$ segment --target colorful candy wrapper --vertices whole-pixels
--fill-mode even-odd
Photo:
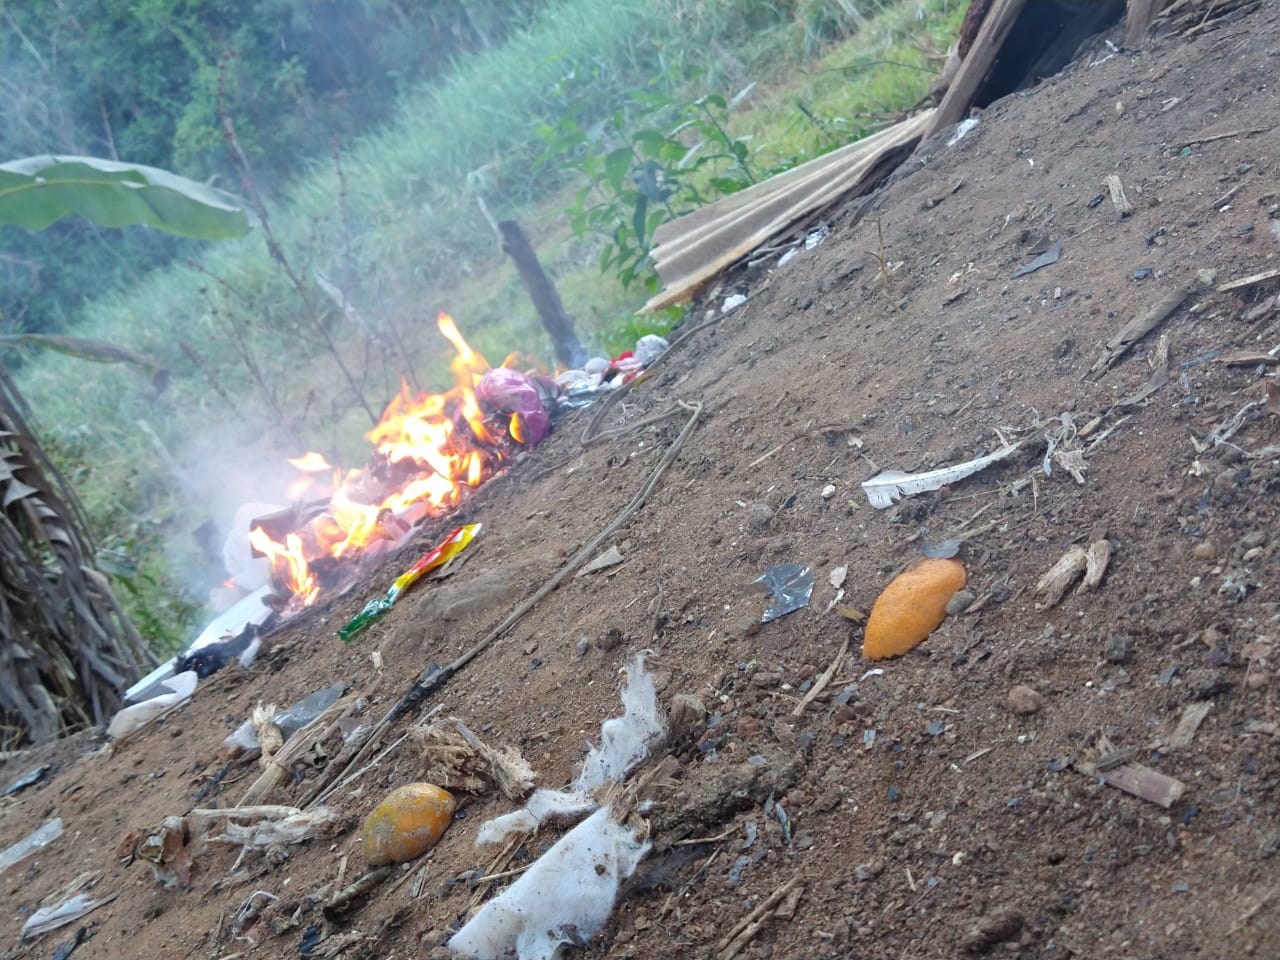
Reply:
[[[462,526],[456,529],[408,570],[396,579],[385,595],[370,601],[354,618],[338,631],[340,637],[348,642],[369,625],[389,611],[399,596],[424,575],[445,565],[465,549],[480,532],[483,525],[477,523]]]

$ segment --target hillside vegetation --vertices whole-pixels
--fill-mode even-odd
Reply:
[[[494,362],[513,350],[549,359],[550,348],[476,205],[480,195],[498,216],[518,219],[531,231],[587,341],[612,351],[641,331],[632,314],[647,292],[597,268],[607,238],[557,216],[573,206],[592,158],[614,150],[643,128],[697,147],[690,133],[671,133],[683,111],[710,93],[724,96],[705,108],[728,142],[740,145],[753,178],[853,140],[922,97],[964,10],[959,0],[914,0],[876,6],[844,0],[765,3],[729,0],[598,3],[564,0],[520,8],[538,13],[528,24],[512,23],[505,40],[480,43],[449,71],[411,87],[396,100],[379,130],[330,150],[315,145],[327,127],[320,111],[300,126],[313,142],[279,147],[259,138],[277,116],[282,137],[297,117],[282,105],[250,124],[229,108],[236,135],[229,169],[261,220],[246,240],[183,250],[180,259],[125,288],[84,290],[92,295],[69,323],[77,334],[116,342],[153,357],[171,373],[162,392],[122,368],[92,368],[61,357],[27,358],[20,379],[47,441],[84,499],[95,530],[131,600],[131,611],[153,643],[180,641],[196,616],[197,597],[222,576],[215,559],[197,545],[217,542],[206,522],[223,521],[239,502],[283,497],[283,458],[313,447],[346,464],[364,460],[363,431],[403,378],[418,386],[443,386],[445,346],[431,323],[438,308],[454,313],[465,336]],[[713,198],[742,164],[729,160],[696,169],[700,195]],[[572,148],[548,151],[547,131],[563,130],[568,117],[583,135]],[[369,4],[391,15],[397,4]]]

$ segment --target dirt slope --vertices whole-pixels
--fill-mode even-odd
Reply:
[[[518,746],[547,786],[566,784],[603,719],[618,712],[619,667],[647,647],[663,702],[691,693],[711,711],[713,728],[670,746],[659,791],[660,852],[677,835],[715,840],[659,853],[586,954],[660,959],[717,956],[720,937],[795,876],[804,894],[746,945],[744,957],[1157,957],[1279,956],[1280,739],[1276,498],[1280,425],[1263,404],[1268,366],[1220,362],[1233,352],[1277,345],[1276,280],[1223,294],[1196,281],[1208,269],[1218,285],[1278,266],[1276,80],[1280,27],[1272,7],[1193,41],[1165,41],[1137,55],[1094,52],[1045,85],[997,103],[959,144],[928,143],[895,177],[870,214],[883,228],[836,215],[829,239],[781,268],[769,263],[729,279],[751,295],[747,304],[691,338],[623,408],[633,420],[678,399],[701,399],[706,415],[646,507],[616,538],[627,561],[610,572],[570,580],[431,700],[494,743]],[[59,814],[67,835],[2,877],[4,957],[51,958],[75,926],[20,946],[23,918],[86,870],[119,899],[95,912],[78,958],[294,957],[337,879],[363,870],[355,829],[232,869],[237,851],[217,844],[197,850],[190,890],[160,890],[142,861],[124,867],[114,853],[127,832],[184,812],[224,762],[218,743],[259,700],[285,704],[341,678],[381,716],[427,663],[451,661],[603,528],[639,488],[679,425],[584,449],[578,412],[529,458],[479,492],[463,513],[487,526],[477,554],[452,580],[417,591],[361,640],[343,647],[332,631],[386,584],[392,563],[358,590],[285,628],[253,672],[223,671],[185,708],[117,750],[73,762],[65,744],[52,778],[3,803],[0,848]],[[491,791],[472,796],[438,847],[348,914],[312,956],[432,957],[472,902],[468,879],[505,868],[472,843],[480,823],[515,806]],[[951,618],[911,655],[875,665],[861,660],[859,629],[828,609],[831,569],[848,565],[845,602],[866,611],[896,569],[963,525],[975,534],[960,551],[981,609]],[[879,469],[924,470],[997,449],[1002,439],[1023,441],[1013,458],[952,486],[877,512],[858,486]],[[1136,761],[1186,784],[1169,810],[1079,772],[1101,733]],[[1100,587],[1041,609],[1035,583],[1067,549],[1106,539],[1115,553]],[[762,627],[755,577],[782,560],[811,564],[818,582],[810,607]],[[408,743],[331,800],[355,824],[389,788],[422,775],[418,752]],[[1111,336],[1183,283],[1193,287],[1182,307],[1095,383],[1082,380]],[[259,888],[281,898],[242,940],[231,936],[236,907]],[[1045,476],[1046,431],[1088,464],[1080,484],[1060,464]],[[851,648],[825,692],[797,719],[794,706],[847,640]],[[1166,746],[1186,708],[1212,705],[1189,745]],[[257,771],[236,770],[203,804],[234,804]],[[1119,219],[1099,181],[1118,174],[1134,211]],[[1015,280],[1012,273],[1058,239],[1059,262]],[[1172,353],[1168,383],[1153,379],[1160,334]],[[32,753],[0,765],[2,785],[41,759]],[[315,771],[298,771],[304,782],[277,791],[279,803],[300,799]],[[1196,446],[1245,410],[1227,443]],[[455,520],[425,528],[414,554]],[[527,845],[534,855],[557,836],[549,831]],[[790,815],[789,839],[769,795]],[[1155,392],[1114,409],[1152,381]]]

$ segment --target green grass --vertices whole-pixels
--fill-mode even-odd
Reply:
[[[339,161],[310,160],[293,185],[271,203],[272,228],[308,291],[311,313],[267,252],[260,235],[207,248],[199,263],[160,271],[129,291],[91,291],[75,334],[112,341],[150,355],[172,370],[171,386],[159,394],[126,369],[94,367],[53,355],[32,359],[20,380],[49,444],[71,473],[101,542],[129,556],[142,575],[125,599],[156,640],[174,641],[185,625],[183,590],[196,597],[222,576],[196,548],[191,533],[207,516],[228,516],[240,500],[282,496],[273,486],[283,457],[316,447],[349,464],[363,463],[368,420],[321,340],[321,326],[335,340],[372,406],[381,407],[405,374],[421,385],[446,386],[448,349],[433,326],[437,309],[453,312],[468,340],[495,364],[514,348],[550,359],[550,344],[474,202],[479,190],[498,216],[519,219],[530,233],[586,339],[613,354],[672,319],[636,319],[634,312],[646,295],[596,271],[599,240],[572,236],[560,216],[577,183],[572,169],[534,169],[543,147],[532,131],[567,109],[561,89],[582,98],[586,122],[615,111],[628,92],[660,77],[663,91],[692,99],[706,92],[730,93],[755,80],[755,93],[730,118],[733,136],[746,137],[761,168],[806,158],[853,138],[923,95],[936,67],[928,52],[944,50],[964,11],[961,0],[906,0],[884,4],[881,16],[859,25],[849,0],[669,0],[665,2],[562,0],[532,29],[458,67],[446,82],[414,91],[399,105],[394,123],[345,150]],[[311,279],[318,269],[345,291],[375,338],[344,319]],[[837,43],[835,35],[852,24],[859,30]],[[156,558],[162,542],[171,551],[165,563]]]

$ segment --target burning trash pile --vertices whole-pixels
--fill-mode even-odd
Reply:
[[[465,500],[471,491],[499,473],[515,455],[537,445],[550,434],[555,413],[561,408],[579,407],[639,376],[668,346],[663,337],[643,336],[634,350],[611,359],[594,358],[579,369],[562,372],[555,377],[526,373],[508,366],[493,367],[465,341],[452,318],[441,312],[436,323],[456,352],[451,362],[454,386],[442,394],[412,394],[406,386],[387,406],[376,426],[366,436],[375,449],[365,467],[343,471],[330,465],[322,455],[312,452],[288,462],[303,475],[289,492],[292,505],[246,504],[239,512],[223,554],[231,579],[219,592],[224,609],[177,658],[131,688],[126,696],[134,701],[163,691],[156,685],[176,672],[192,670],[204,678],[236,658],[248,666],[256,653],[261,633],[276,621],[293,615],[355,581],[362,561],[400,547],[422,520],[447,514]]]
[[[354,574],[353,559],[371,556],[402,543],[412,528],[425,517],[442,515],[460,503],[470,490],[495,475],[518,450],[539,444],[551,430],[551,416],[561,391],[555,380],[505,367],[493,368],[465,342],[451,317],[441,313],[437,326],[457,351],[451,365],[456,385],[446,393],[411,395],[407,388],[393,399],[368,437],[376,449],[365,468],[336,472],[316,453],[291,462],[322,484],[325,473],[333,476],[333,493],[326,499],[301,500],[288,509],[253,519],[248,539],[256,555],[267,558],[273,594],[285,597],[281,612],[290,613],[314,603],[324,590],[339,588]]]

